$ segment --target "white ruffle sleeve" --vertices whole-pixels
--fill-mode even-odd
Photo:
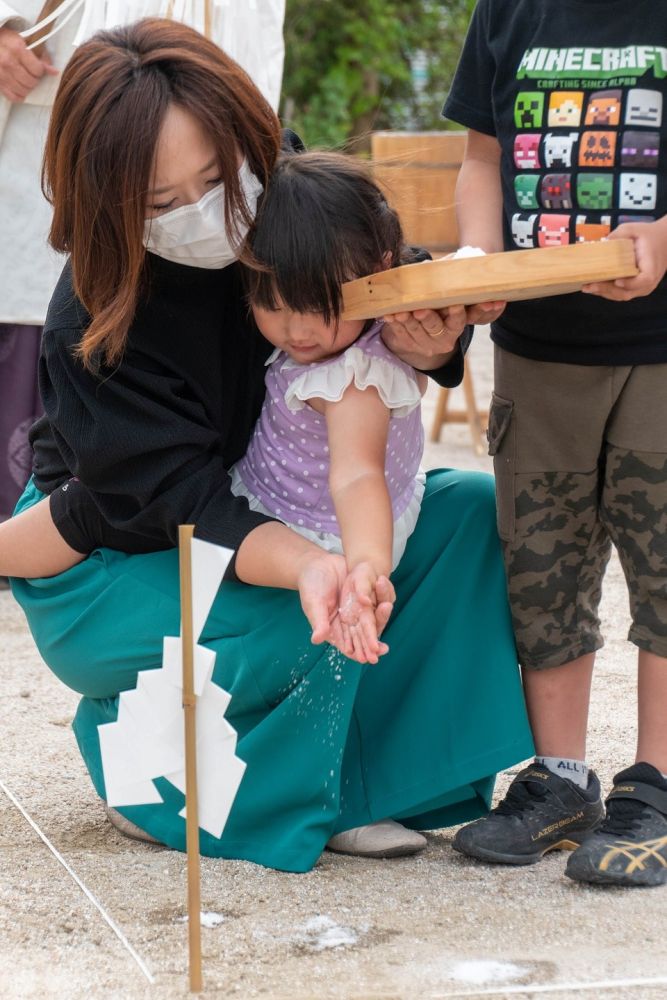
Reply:
[[[308,399],[319,398],[332,402],[339,401],[348,387],[353,383],[361,390],[371,387],[376,388],[383,402],[396,418],[404,417],[420,405],[421,394],[415,373],[388,360],[374,356],[353,345],[334,360],[310,365],[290,383],[285,393],[285,400],[291,412],[297,412],[303,408]],[[288,368],[296,365],[289,360],[284,363]]]

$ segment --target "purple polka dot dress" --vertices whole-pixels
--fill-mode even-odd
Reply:
[[[270,514],[329,551],[342,552],[340,530],[328,485],[329,453],[325,418],[307,404],[309,399],[339,400],[352,382],[360,389],[374,386],[391,412],[385,462],[385,474],[394,517],[393,567],[397,565],[418,519],[425,478],[420,469],[424,440],[420,411],[421,394],[416,372],[390,352],[381,339],[382,322],[377,322],[346,350],[326,360],[304,365],[292,360],[286,353],[276,350],[267,362],[265,401],[245,457],[231,469],[233,493],[247,497],[251,508]]]

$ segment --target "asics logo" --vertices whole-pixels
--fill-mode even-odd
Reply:
[[[624,870],[626,874],[646,870],[647,862],[651,859],[658,862],[663,868],[667,868],[667,859],[660,852],[667,847],[667,836],[638,843],[627,841],[617,841],[615,845],[608,850],[601,860],[598,867],[600,871],[607,871],[612,863],[619,858],[625,858],[627,862]]]

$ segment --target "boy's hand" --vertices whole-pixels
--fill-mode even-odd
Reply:
[[[504,301],[494,301],[477,304],[472,306],[466,307],[466,323],[474,325],[487,325],[496,321],[504,311],[507,303]]]
[[[586,293],[595,294],[612,301],[626,301],[652,293],[667,272],[667,216],[653,223],[627,223],[620,226],[611,233],[609,239],[631,238],[634,242],[636,261],[639,272],[635,277],[612,281],[591,283],[581,290]]]
[[[389,648],[386,644],[380,641],[379,636],[391,613],[395,599],[395,592],[388,578],[383,576],[379,577],[369,562],[358,563],[348,575],[341,589],[341,600],[339,615],[344,635],[353,652],[345,654],[361,663],[377,663],[380,656],[386,654]]]

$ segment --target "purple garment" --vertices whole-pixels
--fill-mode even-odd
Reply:
[[[390,352],[380,337],[382,323],[378,322],[342,353],[324,361],[305,365],[296,363],[283,352],[274,352],[267,369],[265,402],[245,456],[235,467],[245,488],[280,520],[318,532],[341,535],[328,485],[329,461],[326,420],[304,401],[310,398],[339,399],[353,379],[359,388],[375,385],[381,397],[391,410],[386,454],[385,471],[395,521],[403,514],[414,497],[424,441],[420,410],[421,395],[415,371]]]
[[[0,324],[0,521],[10,517],[31,473],[32,455],[28,440],[28,431],[35,420],[42,412],[37,383],[37,372],[42,326]]]

